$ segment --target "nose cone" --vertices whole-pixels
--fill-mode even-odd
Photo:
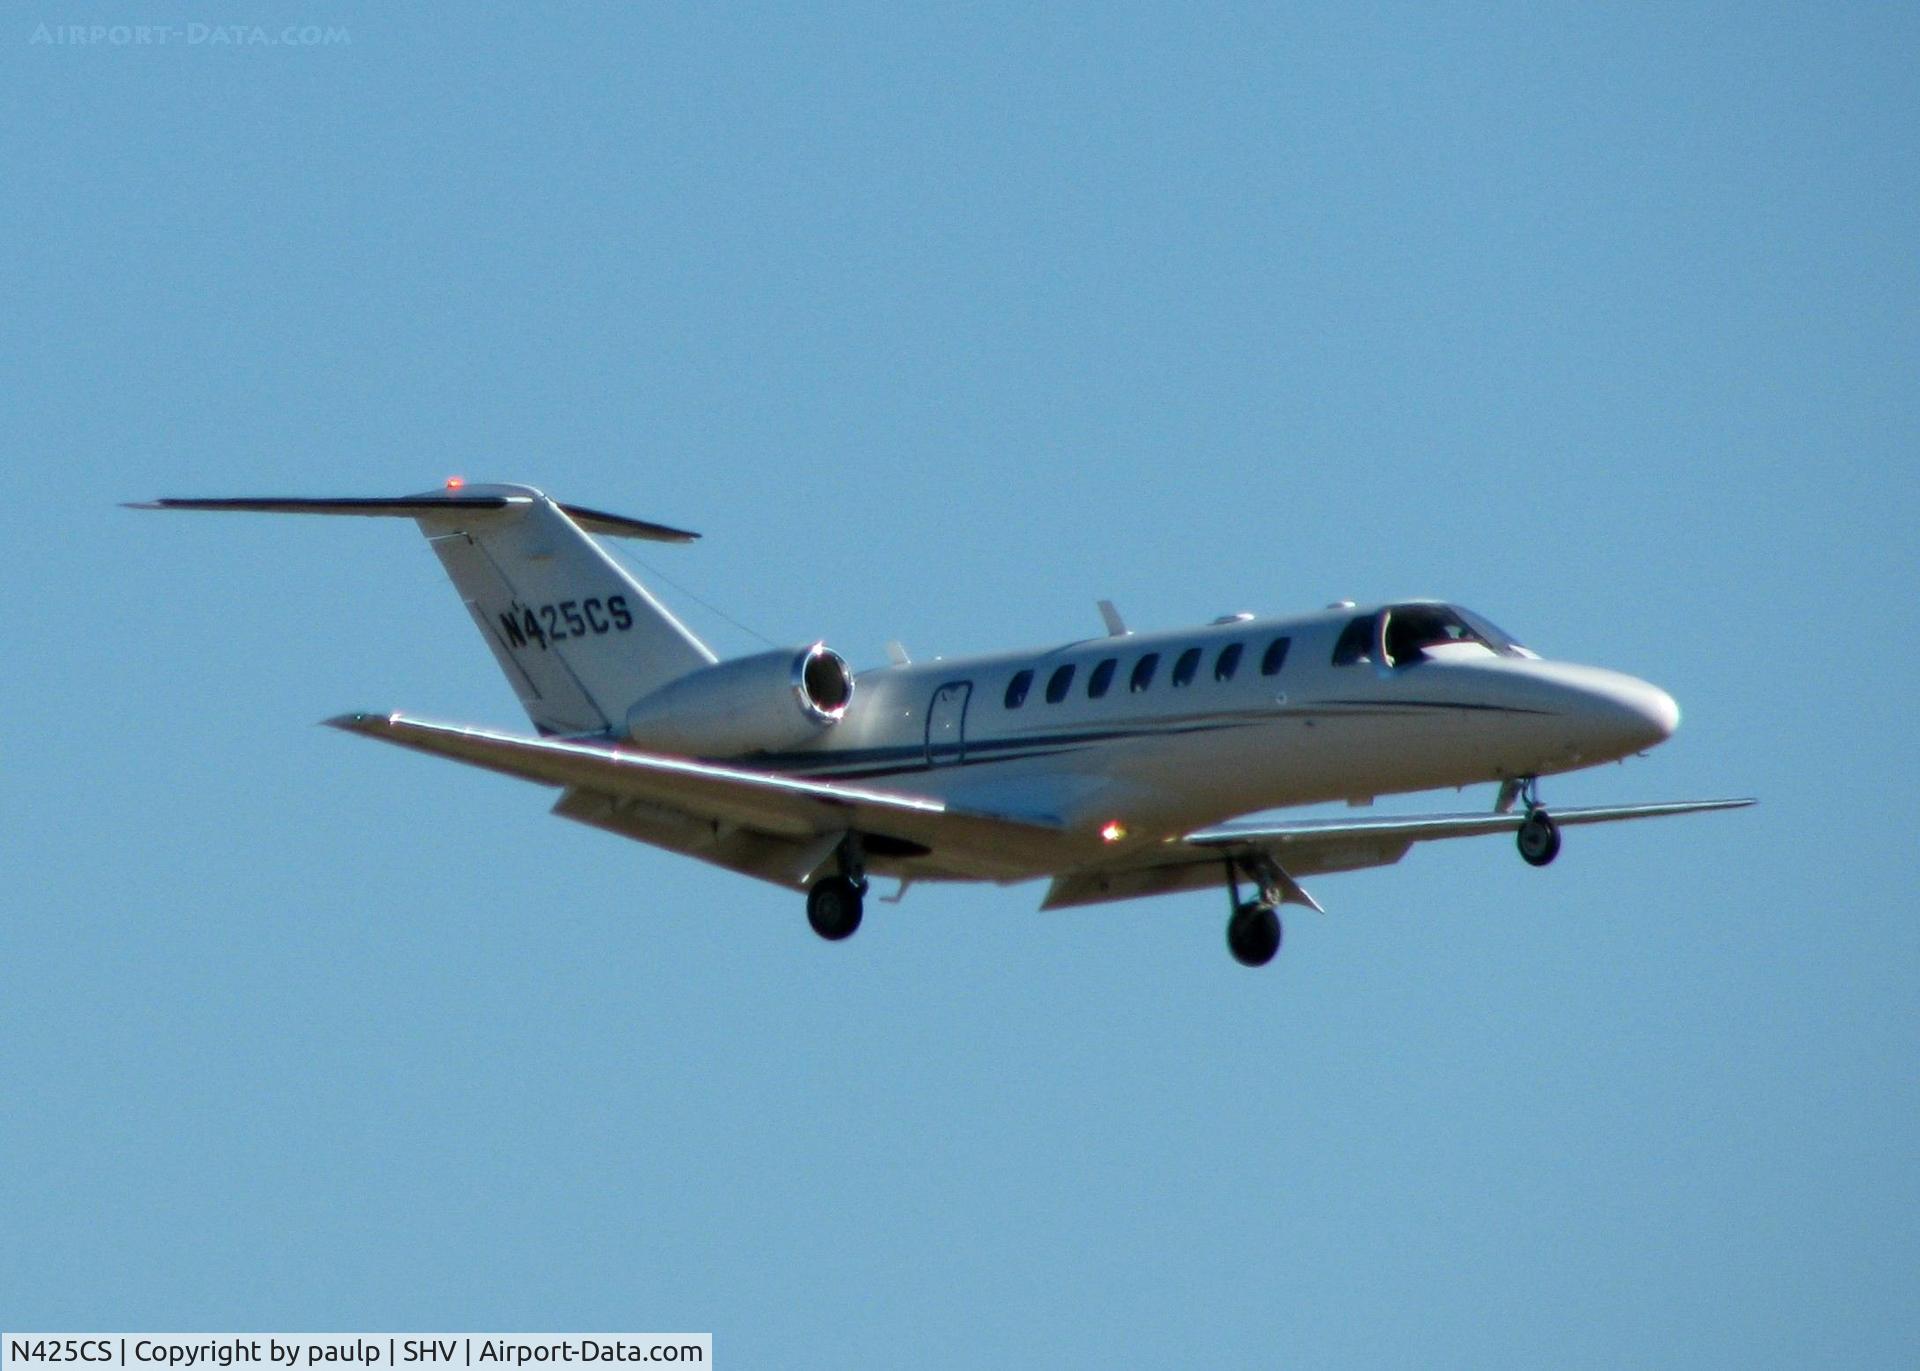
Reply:
[[[1609,725],[1617,731],[1617,746],[1627,752],[1637,752],[1656,745],[1670,738],[1679,725],[1680,711],[1677,702],[1665,691],[1647,682],[1627,676],[1613,676],[1596,691],[1602,698]]]
[[[1556,735],[1580,764],[1623,758],[1650,749],[1670,737],[1679,725],[1680,709],[1670,694],[1646,681],[1615,671],[1582,665],[1529,661],[1517,675],[1529,684],[1528,705],[1549,717]]]

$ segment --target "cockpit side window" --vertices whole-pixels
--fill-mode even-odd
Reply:
[[[1463,623],[1447,612],[1431,606],[1402,606],[1389,610],[1385,631],[1385,644],[1388,661],[1396,667],[1407,667],[1425,659],[1425,647],[1451,642],[1472,641]]]
[[[1507,643],[1490,641],[1451,607],[1431,604],[1395,606],[1386,612],[1385,644],[1388,661],[1397,668],[1403,668],[1427,659],[1427,649],[1457,644],[1473,644],[1495,652],[1505,652]]]
[[[1336,666],[1350,665],[1371,660],[1373,632],[1375,615],[1364,615],[1352,619],[1345,627],[1336,643],[1332,657],[1332,664]]]

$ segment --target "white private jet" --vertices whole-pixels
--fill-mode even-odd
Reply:
[[[1666,740],[1679,723],[1676,702],[1657,687],[1619,672],[1543,660],[1473,612],[1422,600],[1264,620],[1238,613],[1190,630],[1133,634],[1104,601],[1105,636],[1032,651],[913,664],[895,645],[891,665],[858,673],[821,642],[722,662],[588,534],[686,542],[696,534],[562,503],[524,485],[468,485],[456,479],[440,490],[394,499],[168,499],[133,507],[410,517],[427,537],[538,732],[538,738],[389,714],[346,714],[327,722],[354,732],[561,789],[553,813],[800,891],[814,932],[839,941],[860,927],[869,877],[1004,883],[1051,877],[1043,908],[1054,909],[1224,884],[1229,896],[1228,948],[1243,965],[1265,965],[1281,945],[1280,905],[1319,907],[1299,878],[1396,862],[1417,842],[1512,831],[1525,861],[1543,867],[1558,854],[1563,826],[1748,806],[1744,798],[1546,811],[1538,778],[1626,758]],[[1245,813],[1487,782],[1500,786],[1490,813],[1235,821]]]

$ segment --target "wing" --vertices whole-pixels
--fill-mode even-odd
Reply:
[[[1237,857],[1268,856],[1294,878],[1398,863],[1415,843],[1517,831],[1526,816],[1522,812],[1446,815],[1232,822],[1189,833],[1149,862],[1130,867],[1076,872],[1056,879],[1042,907],[1059,908],[1212,886],[1223,880],[1225,863]],[[1738,808],[1756,803],[1749,798],[1550,810],[1555,823],[1561,827]]]
[[[870,856],[925,857],[931,874],[973,875],[991,879],[1022,879],[1054,866],[1062,828],[1048,819],[988,813],[957,807],[939,799],[809,780],[613,748],[601,743],[535,738],[391,715],[351,714],[326,721],[333,727],[566,790],[554,812],[771,880],[800,885],[831,856],[842,835],[855,830],[866,839]]]

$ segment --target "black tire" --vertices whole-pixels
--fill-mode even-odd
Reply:
[[[839,941],[851,936],[860,926],[863,915],[863,893],[861,887],[842,876],[830,876],[817,881],[810,890],[807,899],[807,918],[814,932],[828,941]]]
[[[1253,903],[1247,903],[1239,906],[1230,919],[1227,930],[1228,947],[1235,959],[1244,966],[1259,967],[1269,963],[1279,950],[1283,939],[1283,927],[1276,910]]]
[[[1528,816],[1519,829],[1516,836],[1517,847],[1523,860],[1535,867],[1544,867],[1551,863],[1560,852],[1561,836],[1557,825],[1545,811],[1538,810]]]

